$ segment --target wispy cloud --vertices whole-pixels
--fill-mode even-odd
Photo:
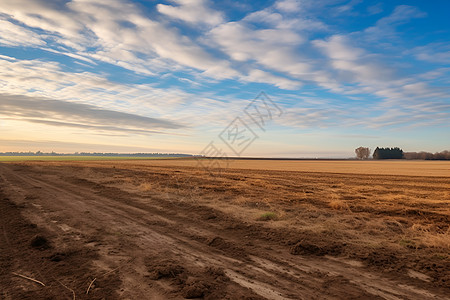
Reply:
[[[126,153],[139,152],[163,152],[170,151],[170,149],[151,147],[143,147],[128,145],[123,146],[112,144],[89,143],[66,142],[55,140],[38,140],[4,139],[0,139],[0,142],[3,146],[3,151],[38,151],[49,152],[57,150],[58,152],[67,153],[74,153],[75,151],[82,152],[105,152],[105,148],[112,152]]]
[[[282,88],[287,88],[298,87],[302,85],[300,78],[302,74],[308,73],[310,69],[309,63],[307,59],[299,55],[295,49],[306,41],[303,37],[293,30],[285,28],[254,29],[252,25],[246,21],[225,23],[211,30],[208,34],[209,41],[228,55],[231,60],[242,63],[254,66],[248,70],[249,74],[247,78],[255,78],[256,82],[264,81],[271,84],[274,84]],[[283,73],[288,79],[278,78],[278,83],[268,76],[257,76],[263,73],[258,74],[251,70],[260,68]]]
[[[212,26],[222,23],[224,19],[223,14],[215,10],[209,8],[208,0],[175,0],[174,2],[179,6],[160,4],[156,6],[159,12],[172,18],[181,20],[189,23],[196,24],[207,24]]]
[[[185,126],[169,120],[146,117],[138,115],[105,109],[91,105],[75,103],[65,101],[26,97],[26,96],[0,94],[0,113],[9,119],[13,119],[55,126],[75,127],[100,131],[121,131],[131,133],[149,134],[162,132],[154,129],[179,129]]]
[[[214,77],[227,78],[239,74],[228,66],[228,62],[213,57],[186,36],[182,36],[175,30],[167,27],[162,23],[144,16],[135,5],[130,2],[116,1],[104,1],[88,2],[77,0],[58,4],[42,1],[21,0],[16,2],[0,2],[0,12],[25,25],[18,27],[7,21],[14,32],[22,29],[23,39],[14,41],[17,45],[21,40],[23,45],[28,45],[35,35],[30,29],[37,29],[45,31],[45,42],[60,45],[83,57],[115,64],[125,68],[145,74],[152,74],[162,69],[174,67],[173,63],[186,67],[202,71]],[[44,41],[34,39],[36,45]]]
[[[379,19],[374,26],[365,29],[365,33],[369,35],[373,39],[384,39],[391,38],[397,35],[395,30],[397,26],[404,24],[415,18],[423,18],[428,15],[417,8],[417,7],[405,5],[398,5],[394,10],[389,16]]]
[[[32,47],[42,46],[46,45],[45,41],[37,34],[32,31],[27,29],[22,26],[17,25],[9,21],[3,20],[0,19],[0,45],[13,46],[34,46]]]
[[[450,43],[433,43],[423,46],[415,47],[414,49],[405,51],[405,54],[411,54],[416,57],[416,59],[423,61],[442,64],[450,64]]]

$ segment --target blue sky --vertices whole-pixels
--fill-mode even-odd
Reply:
[[[170,1],[58,0],[0,0],[0,151],[36,151],[163,152],[202,153],[211,142],[230,156],[234,152],[219,135],[234,126],[235,117],[241,117],[257,138],[242,151],[243,156],[307,157],[351,157],[356,147],[397,146],[407,151],[441,151],[450,148],[450,2],[446,1],[360,1],[316,0],[241,1],[174,0]],[[283,112],[267,120],[263,129],[247,118],[244,109],[263,91]]]

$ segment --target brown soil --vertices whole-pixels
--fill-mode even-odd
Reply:
[[[54,233],[29,221],[20,214],[25,206],[16,204],[6,197],[3,189],[5,182],[0,178],[0,228],[2,232],[0,240],[0,299],[72,299],[74,292],[77,299],[118,299],[116,289],[120,282],[116,274],[108,275],[92,268],[92,260],[99,258],[95,250],[84,247],[83,243],[69,237],[63,242],[59,242]],[[86,294],[87,289],[94,278],[101,279],[101,284],[97,284]],[[42,282],[40,283],[31,280],[32,279]],[[22,276],[32,278],[27,279]]]
[[[450,292],[449,225],[450,177],[431,177],[303,172],[255,169],[228,169],[218,178],[201,169],[184,165],[141,164],[133,162],[29,162],[0,164],[0,299],[74,299],[146,299],[181,299],[185,298],[224,299],[445,299]],[[14,274],[19,274],[41,281],[44,286]]]

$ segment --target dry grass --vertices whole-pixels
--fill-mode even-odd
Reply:
[[[334,200],[330,200],[328,204],[331,209],[336,210],[345,210],[350,211],[350,209],[348,205],[345,201],[341,200],[333,199]]]
[[[347,201],[343,200],[341,195],[339,193],[338,186],[336,185],[332,185],[334,186],[330,189],[329,196],[328,205],[331,209],[339,211],[346,210],[346,211],[350,211],[349,205],[348,205]]]
[[[259,222],[260,221],[266,221],[273,220],[277,220],[278,218],[276,214],[277,213],[271,212],[266,212],[262,214],[258,217]]]
[[[439,248],[445,250],[450,250],[450,236],[449,232],[440,234],[441,233],[431,233],[427,232],[422,235],[419,240],[425,247]]]
[[[437,232],[432,224],[423,225],[421,224],[414,224],[408,229],[407,236],[413,241],[414,241],[417,247],[427,247],[445,250],[450,250],[450,227],[444,232]]]
[[[156,168],[160,174],[168,173],[167,180],[157,177],[143,180],[124,177],[122,188],[136,188],[140,191],[151,191],[163,194],[175,201],[187,201],[205,204],[241,219],[256,215],[256,220],[283,220],[279,222],[268,222],[267,226],[288,226],[297,227],[318,235],[323,234],[334,235],[350,243],[379,247],[383,245],[400,246],[410,248],[425,247],[438,250],[450,250],[449,224],[438,223],[427,216],[436,214],[449,217],[448,196],[449,180],[432,177],[425,178],[363,175],[322,173],[272,172],[261,173],[256,170],[228,170],[224,177],[214,178],[202,170],[191,171],[192,177],[187,178],[183,175],[190,172],[173,173],[183,168],[168,168],[166,164],[164,169]],[[137,164],[163,163],[168,164],[178,163],[182,165],[187,162],[179,161],[151,161]],[[325,170],[324,162],[315,162],[319,171]],[[331,162],[331,169],[344,162]],[[290,166],[306,164],[301,162],[289,162]],[[358,164],[361,173],[366,164]],[[437,226],[445,227],[445,231],[438,231]],[[259,161],[245,162],[241,164],[254,164]],[[431,166],[426,161],[421,166]],[[405,163],[404,169],[412,168]],[[350,166],[358,162],[347,162]],[[395,166],[402,166],[395,162]]]
[[[375,161],[371,160],[365,161],[329,160],[325,161],[309,160],[290,161],[274,160],[235,160],[228,166],[233,169],[239,169],[273,171],[286,171],[309,172],[352,174],[393,175],[416,176],[450,177],[450,161],[411,161],[403,160]],[[198,163],[195,159],[177,159],[143,160],[138,161],[128,160],[115,161],[113,164],[119,167],[127,167],[131,166],[137,169],[144,169],[150,167],[182,167],[195,168]],[[111,165],[111,161],[94,161],[89,163],[90,165],[101,166],[107,166]],[[72,164],[85,165],[87,162],[78,162],[55,162],[59,164]]]
[[[139,185],[139,190],[140,190],[144,192],[146,192],[152,190],[153,188],[152,184],[151,184],[147,182],[144,182]]]
[[[379,248],[386,247],[408,249],[426,248],[433,252],[450,251],[449,223],[450,209],[448,200],[450,196],[450,162],[425,162],[395,161],[389,162],[359,161],[235,161],[232,166],[236,168],[227,170],[222,177],[211,177],[205,170],[192,168],[192,160],[155,160],[153,161],[122,161],[113,163],[118,167],[114,171],[121,179],[120,188],[131,191],[151,191],[173,201],[187,201],[201,205],[206,205],[242,220],[258,220],[264,212],[272,212],[277,218],[278,222],[265,222],[264,226],[281,228],[285,226],[320,236],[330,236],[343,242],[370,248]],[[94,172],[85,172],[86,178],[94,181],[105,176]],[[145,180],[133,175],[132,170],[146,172]],[[107,162],[89,162],[89,165],[101,166]],[[413,177],[417,175],[429,175],[429,177]],[[391,176],[408,174],[414,176]],[[271,220],[273,215],[263,217]],[[71,162],[73,166],[82,162]],[[58,162],[63,165],[69,163]]]

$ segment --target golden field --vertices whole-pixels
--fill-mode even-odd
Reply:
[[[216,177],[192,159],[164,160],[72,161],[6,163],[0,165],[2,195],[20,207],[21,213],[52,241],[54,247],[46,250],[44,257],[76,247],[80,253],[96,253],[84,263],[90,268],[62,273],[65,282],[73,282],[72,289],[80,295],[95,276],[100,286],[92,290],[105,297],[101,285],[117,288],[111,298],[141,298],[150,293],[157,299],[177,299],[195,294],[207,299],[301,299],[305,298],[334,299],[362,298],[367,299],[443,299],[449,294],[450,266],[450,163],[438,161],[343,161],[235,160]],[[17,261],[8,268],[31,268],[29,275],[41,274],[44,279],[51,280],[49,267],[33,264],[29,251],[22,250],[17,256],[28,263]],[[55,293],[65,290],[60,286],[53,289]]]

